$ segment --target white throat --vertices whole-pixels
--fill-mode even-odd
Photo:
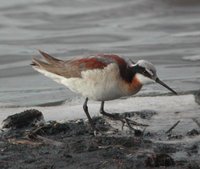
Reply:
[[[155,83],[153,82],[155,81],[151,79],[146,77],[143,75],[139,73],[136,73],[136,77],[140,82],[141,83],[144,85],[145,84]]]

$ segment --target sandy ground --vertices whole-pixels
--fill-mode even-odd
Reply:
[[[19,121],[15,121],[11,118],[6,120],[11,128],[2,130],[0,140],[0,168],[3,169],[52,169],[87,169],[85,168],[97,169],[101,168],[108,169],[139,169],[154,168],[185,169],[200,169],[200,127],[197,113],[186,115],[179,116],[182,112],[173,111],[169,113],[174,122],[164,128],[158,111],[144,111],[139,111],[123,113],[122,116],[138,122],[142,122],[151,125],[147,127],[135,126],[133,130],[125,124],[123,128],[121,122],[109,119],[101,116],[93,118],[96,127],[99,131],[95,135],[87,121],[82,119],[78,120],[72,120],[64,123],[60,123],[53,121],[43,122],[39,117],[41,123],[35,123],[35,120],[31,121],[28,116],[23,116],[22,120],[17,116]],[[28,118],[28,123],[24,123],[22,126],[16,125],[25,121],[23,117]],[[39,112],[36,110],[27,110],[25,114],[32,112]],[[158,124],[157,128],[153,123]]]

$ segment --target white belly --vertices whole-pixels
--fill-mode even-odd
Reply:
[[[57,82],[62,84],[66,86],[71,90],[84,96],[84,97],[88,97],[90,99],[99,101],[103,101],[116,99],[125,95],[125,93],[120,89],[119,82],[121,80],[118,66],[115,64],[111,64],[106,67],[107,68],[101,69],[96,69],[84,71],[81,73],[82,77],[71,78],[67,78],[45,71],[46,70],[36,69],[36,70],[47,76],[51,78]]]

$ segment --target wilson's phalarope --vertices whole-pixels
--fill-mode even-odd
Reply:
[[[156,71],[156,69],[153,64],[145,60],[139,60],[137,63],[126,61],[122,58],[116,55],[102,54],[97,55],[88,57],[72,59],[64,61],[53,57],[48,54],[44,52],[40,51],[46,62],[35,58],[33,59],[32,64],[33,68],[46,76],[51,78],[57,82],[62,84],[66,86],[71,90],[75,92],[80,94],[86,98],[84,103],[83,108],[92,127],[95,128],[92,120],[89,113],[87,105],[88,99],[99,101],[101,101],[100,113],[106,116],[116,119],[120,120],[118,116],[108,113],[104,111],[104,102],[110,100],[116,99],[125,96],[130,96],[135,94],[140,91],[143,85],[152,82],[156,82],[160,84],[175,94],[178,94],[158,78]]]

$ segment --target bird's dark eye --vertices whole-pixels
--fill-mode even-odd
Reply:
[[[152,78],[152,75],[146,70],[147,69],[141,66],[137,65],[133,67],[132,66],[132,70],[133,72],[142,74],[147,77],[150,78]]]
[[[145,70],[144,70],[142,74],[147,77],[151,78],[152,77],[150,73]]]

